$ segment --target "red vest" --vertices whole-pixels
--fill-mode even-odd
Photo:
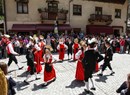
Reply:
[[[11,54],[10,49],[9,51],[9,46],[8,45],[12,42],[9,41],[5,44],[7,44],[6,48],[7,52],[7,54]],[[12,47],[13,47],[13,46],[12,45]]]
[[[42,50],[44,46],[44,42],[40,42],[39,47],[40,45],[40,47]]]
[[[64,45],[65,44],[60,44],[60,51],[63,52],[65,48]]]
[[[74,44],[74,52],[76,52],[77,54],[79,47],[79,45],[78,44]]]

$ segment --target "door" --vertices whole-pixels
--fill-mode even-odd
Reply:
[[[114,29],[114,35],[115,37],[119,37],[120,35],[120,29]]]

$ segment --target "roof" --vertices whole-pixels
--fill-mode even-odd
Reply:
[[[88,0],[90,1],[94,1],[103,2],[110,3],[123,4],[127,1],[125,0]]]

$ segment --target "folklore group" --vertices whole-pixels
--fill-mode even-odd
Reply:
[[[26,56],[27,62],[27,67],[28,65],[27,71],[30,72],[30,73],[24,81],[24,83],[29,84],[28,79],[32,76],[30,75],[34,75],[36,76],[36,80],[38,80],[37,74],[41,72],[43,68],[42,67],[43,63],[45,65],[44,68],[43,80],[44,82],[43,87],[47,86],[50,82],[52,82],[56,80],[56,74],[55,69],[53,64],[60,60],[60,62],[64,61],[65,56],[65,52],[67,51],[68,57],[69,60],[71,58],[72,60],[77,62],[77,65],[75,74],[75,78],[76,80],[85,81],[86,89],[85,88],[86,93],[90,93],[89,82],[89,78],[92,84],[91,90],[96,90],[93,79],[92,80],[93,74],[94,72],[99,70],[98,65],[98,63],[102,61],[104,58],[104,62],[102,66],[101,72],[99,75],[99,76],[103,76],[103,73],[107,66],[111,71],[110,75],[112,75],[115,73],[112,68],[111,65],[110,61],[112,61],[113,57],[113,53],[109,40],[106,40],[105,43],[106,48],[105,57],[102,56],[97,50],[97,40],[96,38],[92,38],[86,41],[82,40],[79,42],[77,38],[75,39],[74,40],[74,44],[73,42],[69,37],[65,42],[63,38],[59,39],[59,44],[57,45],[57,49],[59,53],[59,60],[55,59],[51,53],[52,49],[50,45],[46,45],[46,44],[43,39],[44,39],[43,36],[40,35],[39,37],[28,37],[30,38],[29,42],[26,46],[27,50]],[[8,65],[9,67],[13,60],[14,61],[18,67],[19,70],[23,68],[24,67],[20,67],[15,56],[19,54],[14,51],[13,46],[11,42],[11,38],[9,35],[5,35],[7,46],[6,48],[9,56],[9,60]],[[73,52],[73,57],[72,55]]]

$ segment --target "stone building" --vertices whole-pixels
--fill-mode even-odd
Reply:
[[[7,24],[7,28],[10,33],[14,32],[15,33],[44,33],[53,32],[56,25],[58,28],[59,33],[66,32],[71,33],[72,31],[77,33],[79,32],[83,32],[89,34],[99,34],[104,35],[109,34],[113,34],[117,36],[121,34],[121,35],[125,34],[126,30],[126,26],[127,12],[128,1],[126,0],[58,0],[60,1],[52,0],[6,0],[6,10]],[[58,25],[55,24],[58,23]]]

